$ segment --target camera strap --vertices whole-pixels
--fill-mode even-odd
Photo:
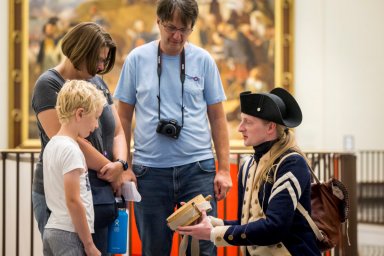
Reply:
[[[183,101],[184,97],[184,91],[185,71],[185,53],[184,46],[180,55],[180,77],[182,92],[182,97],[181,108],[182,118],[181,127],[183,127],[184,121],[184,105]],[[161,103],[160,92],[160,80],[162,69],[161,64],[162,66],[161,58],[162,60],[161,56],[162,52],[160,46],[160,40],[158,45],[157,62],[157,70],[158,78],[159,92],[157,97],[158,99],[158,118],[160,121],[160,107]]]

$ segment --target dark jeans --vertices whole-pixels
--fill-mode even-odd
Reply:
[[[172,244],[173,231],[167,225],[166,218],[174,212],[175,206],[180,206],[180,202],[185,202],[202,193],[204,197],[211,194],[214,198],[214,178],[216,173],[214,159],[205,160],[176,167],[162,168],[154,168],[137,165],[133,165],[133,170],[137,178],[139,192],[142,197],[142,201],[134,204],[134,209],[136,221],[142,245],[142,256],[162,256],[170,255]],[[216,247],[209,241],[200,241],[200,255],[216,255]],[[217,216],[217,211],[216,200],[211,200],[212,210],[207,214]],[[191,254],[188,249],[187,254]]]

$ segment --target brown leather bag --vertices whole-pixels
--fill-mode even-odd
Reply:
[[[320,181],[309,166],[314,181],[311,185],[311,216],[299,202],[297,208],[306,219],[316,236],[317,240],[317,245],[320,250],[324,252],[333,248],[338,244],[341,237],[341,231],[342,223],[348,221],[348,212],[349,208],[348,191],[342,182],[334,178],[332,178],[325,182],[320,182]],[[280,165],[288,156],[299,153],[294,152],[286,155],[277,163],[276,171]],[[347,237],[348,235],[348,229],[347,231]]]
[[[326,182],[320,182],[314,174],[315,181],[311,186],[311,218],[321,234],[321,236],[317,234],[318,232],[314,230],[317,240],[317,245],[321,251],[326,251],[335,247],[339,242],[342,236],[341,230],[342,224],[347,220],[349,207],[347,190],[343,183],[333,177]],[[310,226],[314,229],[314,227]]]

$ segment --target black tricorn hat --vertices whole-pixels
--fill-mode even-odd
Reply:
[[[251,93],[250,91],[242,92],[240,95],[241,112],[246,114],[277,123],[285,126],[291,128],[297,127],[301,123],[302,119],[302,113],[300,108],[297,102],[294,98],[289,92],[282,88],[275,88],[269,93]]]

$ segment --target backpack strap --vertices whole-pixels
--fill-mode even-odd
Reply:
[[[181,242],[180,241],[179,250],[179,256],[183,256],[186,255],[188,244],[189,243],[188,241],[190,237],[189,235],[184,235]],[[199,240],[193,237],[191,237],[191,255],[199,255],[200,248],[199,247]]]
[[[276,179],[277,171],[280,166],[284,161],[286,159],[291,156],[296,155],[300,155],[300,154],[296,152],[293,152],[286,154],[282,157],[281,157],[279,161],[276,165],[276,166],[274,174],[274,179],[273,179],[275,183]]]
[[[302,206],[300,202],[299,203],[298,201],[297,208],[299,211],[305,218],[316,236],[319,241],[322,241],[324,238],[323,234],[321,232],[310,216],[307,210]],[[276,177],[278,169],[285,159],[291,156],[296,155],[300,155],[300,154],[296,152],[292,152],[292,153],[287,154],[281,158],[279,162],[277,163],[274,175],[274,181],[276,181]],[[310,170],[312,177],[317,181],[315,182],[320,183],[319,179],[317,177],[310,166],[308,166]]]
[[[285,159],[289,157],[290,156],[294,155],[298,155],[302,156],[298,153],[296,152],[292,152],[290,153],[289,153],[280,158],[279,162],[277,163],[274,175],[274,180],[275,182],[276,178],[277,171],[279,167]],[[316,182],[317,183],[318,183],[319,185],[320,181],[310,166],[308,164],[308,167],[311,173],[311,175]]]
[[[316,236],[316,238],[320,241],[322,241],[324,238],[323,234],[321,232],[315,223],[310,216],[307,210],[302,206],[300,202],[299,202],[297,206],[297,208],[299,211],[305,218],[310,226],[312,230]]]

